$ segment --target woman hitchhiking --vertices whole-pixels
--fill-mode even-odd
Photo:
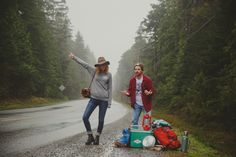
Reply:
[[[75,61],[88,71],[91,76],[93,79],[92,80],[90,92],[91,92],[90,99],[84,112],[83,116],[83,120],[88,136],[87,142],[84,144],[88,145],[92,144],[97,145],[99,145],[99,138],[102,132],[104,124],[104,120],[107,108],[110,108],[111,104],[112,96],[112,77],[111,73],[108,72],[109,67],[107,66],[110,64],[108,60],[107,62],[104,57],[99,57],[98,59],[98,63],[93,66],[90,65],[84,61],[77,57],[72,53],[70,53],[69,57]],[[90,116],[97,106],[99,107],[99,113],[98,126],[97,130],[96,137],[94,138],[89,120]]]

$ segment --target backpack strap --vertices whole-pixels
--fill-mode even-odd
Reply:
[[[96,69],[91,80],[88,88],[90,88],[94,78],[96,73]]]

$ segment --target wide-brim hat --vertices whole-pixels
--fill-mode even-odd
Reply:
[[[98,60],[98,62],[94,65],[95,67],[107,64],[108,66],[110,63],[110,62],[105,60],[105,58],[103,57],[99,57]]]

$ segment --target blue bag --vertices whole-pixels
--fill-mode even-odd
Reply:
[[[124,128],[122,132],[123,136],[118,139],[118,141],[119,143],[128,145],[129,143],[130,137],[130,133],[129,128]]]

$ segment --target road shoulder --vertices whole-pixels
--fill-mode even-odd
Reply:
[[[130,122],[130,113],[128,113],[122,118],[110,124],[104,126],[104,130],[101,136],[100,142],[99,146],[90,145],[92,146],[87,146],[83,143],[85,142],[87,137],[86,133],[82,133],[68,138],[63,140],[58,141],[51,144],[50,144],[25,151],[20,153],[10,154],[6,155],[9,157],[11,156],[18,157],[38,157],[45,156],[56,157],[61,156],[70,157],[79,156],[83,157],[84,156],[88,157],[97,156],[110,156],[114,157],[115,156],[130,157],[137,156],[138,153],[140,155],[138,156],[160,157],[164,155],[160,152],[156,152],[142,149],[124,148],[117,148],[113,147],[113,141],[117,139],[117,138],[121,136],[122,129],[129,126]]]

